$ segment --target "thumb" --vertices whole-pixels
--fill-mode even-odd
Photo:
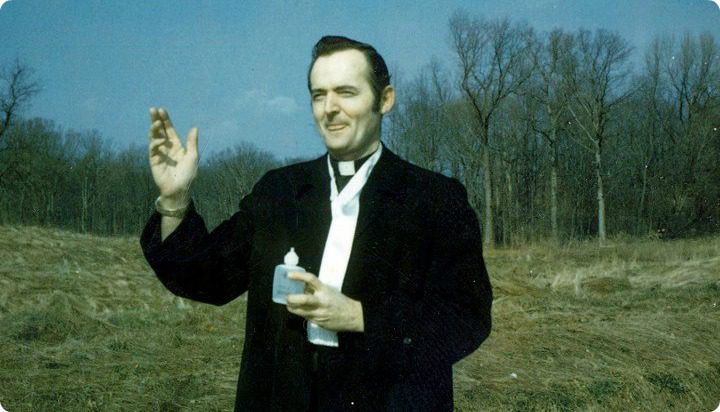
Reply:
[[[189,131],[188,135],[187,144],[187,150],[192,153],[194,153],[197,157],[198,151],[198,130],[197,128],[193,128]]]

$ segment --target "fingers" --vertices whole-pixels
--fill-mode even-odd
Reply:
[[[287,299],[288,309],[292,312],[303,316],[307,315],[305,311],[310,311],[318,308],[321,304],[320,297],[314,294],[314,291],[320,290],[324,286],[315,275],[305,272],[291,272],[287,274],[289,279],[302,281],[306,283],[306,293],[302,294],[288,294]],[[292,311],[294,310],[303,310],[302,313]]]
[[[174,144],[178,144],[178,148],[183,148],[168,113],[164,108],[158,108],[152,107],[149,109],[151,124],[149,136],[150,145],[154,148],[160,147],[160,144],[153,144],[153,139],[169,140],[170,144],[164,145],[171,149]],[[188,132],[187,145],[187,150],[195,155],[198,155],[198,128],[193,128]]]
[[[158,137],[159,134],[170,139],[178,139],[177,134],[167,111],[163,107],[158,108],[152,107],[149,109],[151,125],[151,131],[154,131],[153,137]]]
[[[323,307],[319,298],[315,295],[303,294],[291,294],[287,296],[287,303],[286,307],[289,312],[313,322],[321,326],[325,324],[330,318],[327,308]]]
[[[320,300],[317,296],[310,294],[288,294],[287,297],[287,304],[289,308],[294,309],[300,309],[311,310],[317,308],[320,304]]]
[[[308,285],[314,290],[318,290],[322,289],[325,285],[318,279],[318,277],[311,273],[305,272],[288,272],[288,278],[294,280],[299,280],[304,282]]]
[[[163,158],[168,155],[168,153],[173,146],[166,136],[160,120],[156,120],[152,122],[148,135],[149,142],[148,147],[149,156],[152,164],[153,158],[158,159]],[[150,117],[154,117],[152,113]]]
[[[162,146],[170,146],[170,144],[167,140],[167,139],[156,138],[151,140],[149,144],[149,149],[151,153],[156,152],[159,147]]]
[[[168,139],[164,128],[162,122],[159,117],[158,109],[151,107],[150,112],[151,125],[148,133],[149,147],[149,153],[150,157],[160,154],[167,154],[168,150],[172,148],[172,144]]]
[[[154,107],[150,107],[149,110],[151,125],[154,121],[159,120],[158,109]]]
[[[167,137],[172,140],[179,141],[177,134],[171,121],[168,112],[163,108],[158,108],[158,117],[162,124],[164,130]]]
[[[155,107],[150,107],[149,111],[151,124],[149,137],[151,141],[153,137],[154,138],[165,138],[165,131],[162,125],[162,121],[159,114],[159,109]]]
[[[164,152],[163,148],[167,148],[169,146],[169,142],[165,139],[155,138],[156,139],[151,138],[148,148],[149,152],[149,156],[153,164],[160,161],[159,160],[163,157],[167,155]]]

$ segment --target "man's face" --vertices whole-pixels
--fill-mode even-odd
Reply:
[[[373,110],[374,94],[369,79],[369,65],[366,58],[360,51],[349,49],[322,56],[315,61],[310,74],[312,109],[316,124],[330,154],[338,160],[353,160],[358,159],[375,151],[379,145],[381,114],[389,111],[392,104],[381,104],[380,112]]]

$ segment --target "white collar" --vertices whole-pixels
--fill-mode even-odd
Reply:
[[[331,190],[330,201],[334,202],[338,197],[340,202],[344,204],[357,196],[369,177],[375,165],[381,156],[383,144],[380,144],[377,149],[363,164],[356,172],[341,192],[339,194],[335,180],[335,174],[328,154],[327,161],[328,169],[331,180]]]

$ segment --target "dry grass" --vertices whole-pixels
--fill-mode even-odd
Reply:
[[[459,410],[583,410],[596,411],[619,410],[668,410],[713,411],[720,400],[720,238],[708,238],[673,242],[618,240],[601,247],[594,242],[565,245],[536,245],[519,250],[492,251],[486,256],[496,295],[493,333],[481,349],[456,366],[456,390]]]
[[[206,411],[226,411],[232,403],[243,339],[241,326],[244,322],[244,304],[239,301],[219,309],[182,300],[169,294],[157,281],[142,257],[137,238],[104,238],[45,229],[0,227],[0,378],[0,403],[10,411],[170,411],[196,409]]]
[[[669,410],[712,411],[720,399],[720,237],[669,242],[619,239],[599,248],[596,243],[538,244],[518,250],[493,250],[486,257],[495,290],[493,333],[481,349],[455,366],[456,406],[460,411]],[[224,411],[232,408],[242,342],[243,299],[218,309],[173,297],[160,285],[143,259],[136,238],[105,238],[40,228],[0,227],[0,403],[10,411],[178,411],[185,410]]]

